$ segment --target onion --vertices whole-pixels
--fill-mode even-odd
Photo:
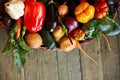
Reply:
[[[58,14],[61,16],[65,16],[68,12],[68,7],[65,3],[61,5],[58,7]]]
[[[68,30],[69,33],[76,29],[78,26],[78,22],[75,18],[71,17],[65,17],[63,20],[63,22],[65,26]]]

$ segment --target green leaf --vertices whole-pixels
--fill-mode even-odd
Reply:
[[[14,64],[18,66],[20,68],[24,67],[24,65],[26,61],[25,54],[26,52],[25,51],[21,49],[21,50],[17,48],[16,47],[13,51],[14,55]]]
[[[7,52],[11,49],[9,40],[7,40],[6,44],[3,50],[2,49],[2,54],[6,54],[6,52]]]
[[[106,18],[103,18],[100,20],[101,24],[99,26],[102,32],[107,35],[109,36],[113,36],[119,34],[120,32],[120,25],[117,23],[112,19],[108,17],[104,17]]]
[[[99,24],[100,24],[99,20],[95,19],[88,22],[89,23],[84,24],[82,28],[85,33],[86,37],[89,38],[99,38],[100,36]]]
[[[19,46],[20,47],[24,50],[28,52],[32,51],[32,49],[26,44],[24,39],[20,37],[21,38],[16,39],[16,41]]]
[[[39,0],[41,1],[45,4],[49,1],[47,0]]]

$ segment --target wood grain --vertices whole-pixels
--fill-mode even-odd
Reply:
[[[83,80],[103,80],[103,74],[102,65],[101,61],[102,61],[100,49],[100,46],[98,42],[96,41],[92,42],[90,44],[86,45],[83,46],[83,48],[89,56],[93,58],[97,63],[98,64],[96,64],[87,57],[82,53],[80,53],[81,55],[81,62],[82,70]]]
[[[102,60],[103,66],[104,76],[104,80],[114,80],[112,79],[117,80],[119,80],[120,78],[120,72],[119,74],[120,68],[120,63],[119,65],[120,62],[119,57],[120,59],[120,54],[118,44],[119,46],[117,36],[113,36],[115,37],[109,37],[109,41],[111,46],[111,49],[113,50],[109,51],[107,45],[106,47],[107,44],[103,41],[101,41],[102,47],[101,51],[102,53]]]
[[[77,49],[74,49],[73,51],[66,53],[62,51],[55,51],[43,50],[37,49],[30,53],[26,55],[26,60],[27,60],[25,65],[24,70],[22,70],[18,69],[14,64],[13,66],[12,57],[12,51],[9,52],[5,55],[0,54],[0,75],[0,80],[119,80],[120,78],[120,35],[116,35],[118,36],[108,37],[111,47],[111,49],[113,50],[109,51],[106,43],[104,39],[101,39],[99,44],[97,41],[95,41],[87,45],[84,45],[83,48],[87,53],[90,56],[99,64],[97,65],[94,63],[82,53]],[[1,51],[6,42],[7,38],[7,36],[4,30],[0,29],[0,52],[1,54]]]
[[[79,51],[76,49],[74,49],[74,50],[68,53],[62,52],[64,51],[58,52],[58,61],[59,75],[59,80],[82,80],[81,75],[80,59]]]

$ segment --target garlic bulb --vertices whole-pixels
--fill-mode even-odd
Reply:
[[[11,18],[16,20],[20,18],[20,17],[24,15],[24,5],[23,1],[19,0],[11,0],[5,4],[5,10]]]

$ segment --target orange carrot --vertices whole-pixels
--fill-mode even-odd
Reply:
[[[19,38],[20,37],[21,29],[22,22],[22,18],[18,18],[20,19],[16,20],[16,24],[18,28],[17,32],[16,33],[16,38]]]
[[[83,49],[78,41],[76,39],[76,46],[84,55],[85,53],[85,57],[86,56],[96,64],[98,63],[88,55]]]
[[[24,2],[25,2],[25,0],[21,0]]]

